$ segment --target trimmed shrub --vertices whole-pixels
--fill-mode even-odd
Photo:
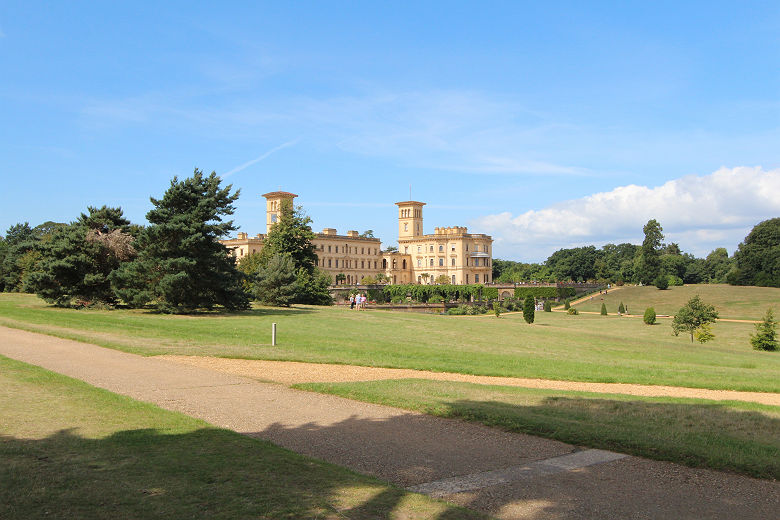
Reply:
[[[501,311],[501,304],[498,302],[494,302],[493,305],[493,310],[496,317],[500,317]]]
[[[652,325],[655,324],[656,320],[656,313],[653,307],[650,307],[645,310],[643,318],[644,323],[648,325]]]
[[[569,310],[571,306],[570,304],[570,300],[568,299],[566,299],[564,303],[564,308],[565,310]]]
[[[552,310],[552,305],[550,301],[545,299],[543,307],[544,312],[551,312]]]
[[[601,312],[600,312],[602,316],[607,316],[608,313],[607,312],[606,304],[604,303],[602,303],[601,310]]]
[[[664,290],[668,289],[669,284],[669,280],[667,275],[661,274],[654,280],[653,284],[660,290]]]
[[[621,301],[618,308],[618,313],[621,314],[625,314],[625,307],[622,301]]]
[[[533,297],[529,295],[525,299],[523,307],[523,314],[524,320],[529,324],[533,324],[535,317],[535,302]]]
[[[577,309],[573,307],[571,307],[567,310],[567,314],[570,315],[578,315],[579,313]]]

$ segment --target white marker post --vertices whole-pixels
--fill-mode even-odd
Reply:
[[[272,323],[272,346],[276,346],[277,329],[277,325],[276,323]]]

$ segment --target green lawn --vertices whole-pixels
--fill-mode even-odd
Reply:
[[[576,305],[579,310],[584,311],[600,312],[602,302],[606,304],[609,314],[617,313],[621,300],[632,314],[643,314],[646,307],[653,307],[658,314],[674,315],[689,300],[698,294],[706,304],[714,305],[721,318],[752,320],[761,320],[767,309],[771,307],[777,317],[780,313],[780,288],[758,287],[738,287],[727,285],[704,284],[700,285],[674,286],[662,291],[653,286],[627,286],[610,292],[606,295],[595,294],[592,299]]]
[[[569,316],[559,313],[537,313],[537,322],[529,327],[518,313],[501,316],[458,317],[382,311],[357,312],[342,308],[303,307],[290,309],[261,308],[236,314],[205,314],[193,316],[170,316],[141,311],[103,311],[56,309],[31,295],[0,294],[0,324],[38,331],[146,355],[164,354],[211,355],[227,357],[290,360],[420,369],[488,375],[546,378],[563,380],[657,384],[706,388],[780,392],[780,353],[752,351],[749,339],[753,324],[721,322],[712,327],[717,339],[704,345],[690,342],[688,336],[672,337],[668,319],[653,327],[644,325],[641,319],[591,315]],[[275,348],[270,345],[271,322],[278,322],[279,344]]]
[[[202,421],[92,387],[84,383],[0,356],[0,519],[23,520],[34,518],[122,519],[129,518],[206,518],[210,519],[271,518],[375,519],[380,518],[454,519],[485,518],[481,515],[396,488],[377,480],[284,450],[268,443],[214,427]]]
[[[349,383],[317,383],[295,385],[299,388],[338,395],[352,399],[404,408],[438,416],[461,418],[508,430],[551,438],[578,445],[610,450],[690,465],[737,472],[760,478],[780,479],[780,407],[732,401],[647,397],[478,385],[466,383],[408,379],[404,380]]]

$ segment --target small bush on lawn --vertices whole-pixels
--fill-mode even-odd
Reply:
[[[643,320],[645,324],[651,325],[655,324],[656,320],[656,313],[653,307],[650,307],[646,309],[644,313]]]
[[[544,312],[551,312],[552,308],[551,302],[548,300],[546,300],[545,299],[543,308]]]
[[[565,310],[569,310],[570,308],[570,303],[569,299],[566,299],[564,304],[564,308]]]
[[[622,301],[621,301],[618,308],[618,313],[620,314],[624,314],[625,312],[625,307]]]
[[[778,350],[778,342],[776,329],[777,323],[770,307],[767,311],[762,322],[756,324],[756,335],[750,334],[750,340],[752,345],[755,350],[774,351]]]
[[[501,311],[501,304],[498,302],[494,302],[493,305],[493,310],[496,317],[500,317]]]
[[[669,281],[667,275],[661,274],[654,280],[653,284],[660,290],[664,290],[668,289],[669,283]]]
[[[571,307],[567,310],[567,314],[570,315],[578,315],[579,313],[577,309],[573,307]]]
[[[608,313],[607,312],[606,304],[604,303],[602,303],[601,310],[601,315],[603,316],[607,316]]]

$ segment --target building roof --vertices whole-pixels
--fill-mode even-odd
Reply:
[[[289,193],[291,192],[279,191],[273,191],[275,192],[270,192],[262,195],[262,197],[268,198],[275,197],[273,198],[282,197],[288,197],[292,198],[297,197],[297,194]]]
[[[401,202],[396,202],[395,204],[400,206],[401,205],[426,205],[426,203],[417,201],[405,201]]]

